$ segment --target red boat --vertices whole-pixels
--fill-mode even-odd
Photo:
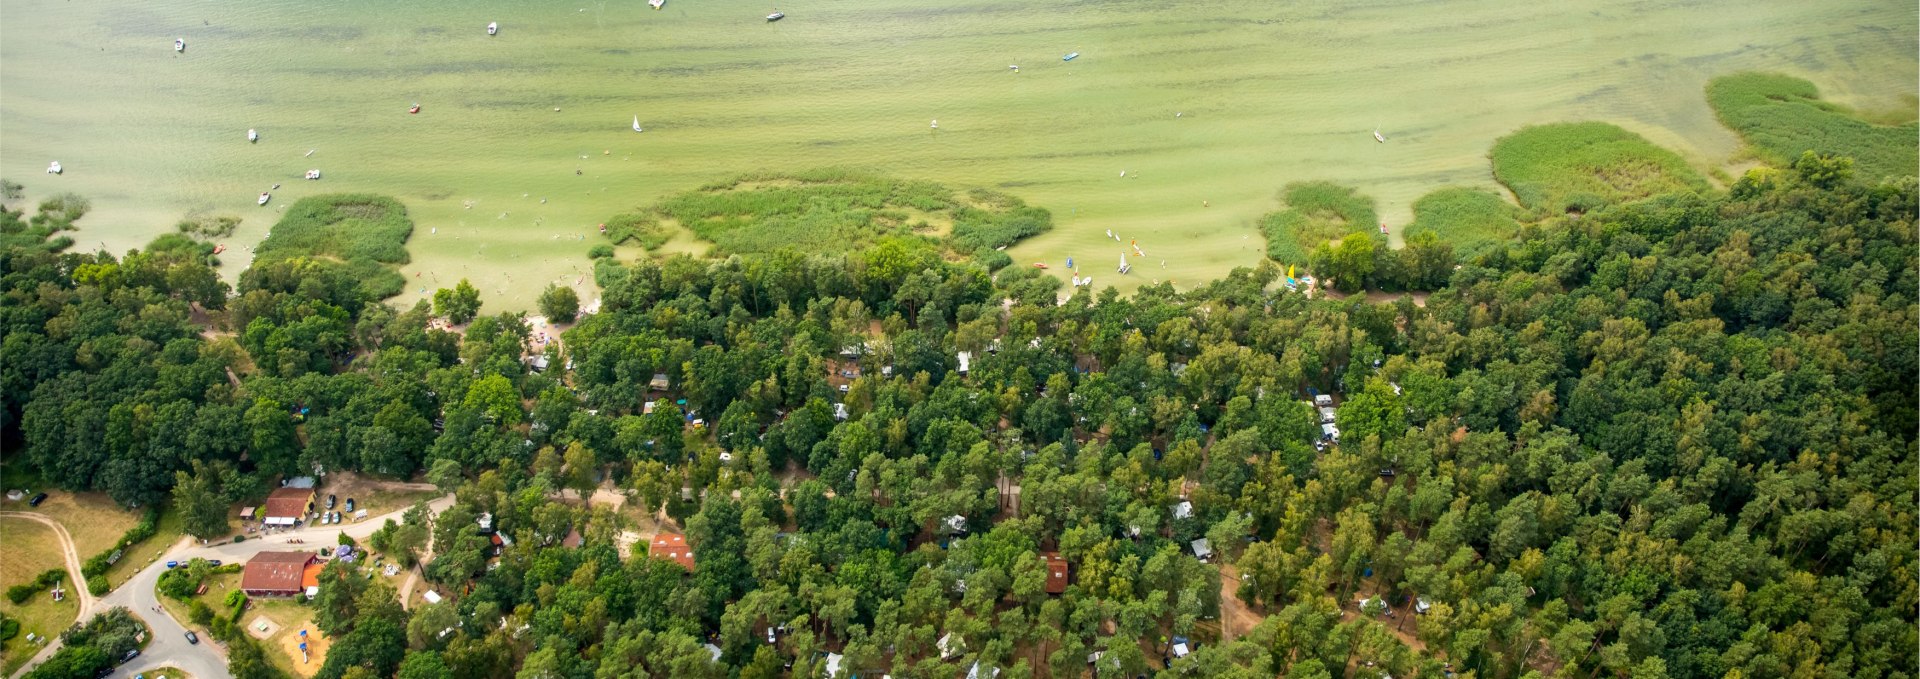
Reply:
[[[1032,265],[1036,268],[1045,269],[1049,268],[1047,264],[1042,262],[1041,262],[1036,262]]]
[[[420,105],[416,103],[409,108],[408,112],[411,114],[417,114],[421,109]]]

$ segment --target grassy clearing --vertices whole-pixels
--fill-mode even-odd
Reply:
[[[1314,249],[1353,232],[1366,231],[1378,222],[1374,200],[1348,187],[1329,182],[1316,181],[1291,184],[1283,189],[1282,196],[1287,208],[1265,215],[1260,222],[1260,227],[1267,240],[1267,255],[1278,262],[1305,264]]]
[[[56,533],[48,526],[26,519],[0,518],[0,566],[0,589],[30,581],[46,570],[65,566]],[[0,647],[0,671],[9,674],[29,660],[42,646],[26,642],[27,634],[56,635],[74,622],[78,613],[77,597],[69,596],[65,601],[54,602],[50,593],[44,591],[35,594],[23,604],[17,605],[0,596],[0,611],[21,623],[19,634]],[[74,592],[75,583],[69,578],[62,582],[70,594]]]
[[[238,588],[241,577],[240,573],[215,573],[207,576],[203,583],[208,587],[206,593],[192,598],[203,603],[213,610],[216,616],[228,615],[232,610],[224,604],[227,595]],[[191,608],[190,603],[162,594],[156,597],[174,618],[190,629],[195,630],[203,637],[203,641],[212,638],[206,626],[191,623]],[[252,614],[251,610],[242,620],[247,620]]]
[[[344,263],[372,294],[380,298],[390,297],[403,289],[406,280],[391,266],[405,264],[410,260],[405,246],[414,228],[403,205],[390,197],[364,194],[335,194],[304,198],[290,206],[259,247],[254,261],[255,267],[264,262],[303,257],[336,259]]]
[[[1490,154],[1495,178],[1514,192],[1520,203],[1537,217],[1559,212],[1583,212],[1614,203],[1634,200],[1658,194],[1684,191],[1707,192],[1712,187],[1678,155],[1650,143],[1638,135],[1609,123],[1581,122],[1526,127],[1496,141]]]
[[[7,509],[40,513],[60,523],[69,532],[81,561],[113,546],[126,532],[137,524],[142,516],[141,512],[123,509],[103,493],[88,493],[76,494],[64,491],[48,490],[49,497],[37,507],[26,507],[23,502]],[[58,558],[58,544],[53,554]]]
[[[895,179],[857,171],[828,169],[786,174],[748,174],[666,198],[650,210],[620,215],[606,222],[608,239],[658,251],[674,236],[674,222],[714,245],[711,255],[762,252],[797,246],[815,252],[842,252],[858,250],[889,236],[920,236],[943,239],[957,253],[968,254],[991,250],[1052,229],[1052,216],[1044,209],[1029,206],[1017,197],[978,188],[960,195],[937,183]]]
[[[1418,199],[1413,205],[1414,221],[1403,232],[1409,238],[1426,231],[1431,231],[1442,240],[1452,244],[1457,257],[1465,261],[1509,240],[1519,229],[1520,210],[1491,191],[1462,187],[1451,187],[1432,192]]]
[[[1722,122],[1739,134],[1761,158],[1776,165],[1787,165],[1806,151],[1852,157],[1859,176],[1870,179],[1915,175],[1920,168],[1914,149],[1920,141],[1920,125],[1910,121],[1896,126],[1874,125],[1844,107],[1821,101],[1816,87],[1810,81],[1783,75],[1760,73],[1743,73],[1715,78],[1706,89],[1708,101]]]

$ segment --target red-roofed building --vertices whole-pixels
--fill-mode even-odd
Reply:
[[[681,534],[673,534],[663,533],[655,536],[650,543],[649,553],[652,557],[670,560],[676,562],[689,571],[694,570],[695,562],[691,548],[687,545],[685,536]]]
[[[1048,576],[1045,585],[1045,591],[1050,594],[1062,594],[1069,583],[1069,567],[1067,561],[1054,552],[1047,552],[1042,554],[1047,566]]]
[[[315,491],[311,488],[282,487],[270,493],[265,503],[264,522],[271,526],[289,526],[306,518],[307,513],[311,511],[315,500]]]
[[[317,585],[317,580],[319,565],[314,563],[317,558],[310,552],[274,552],[270,551],[256,554],[245,565],[241,582],[241,589],[251,596],[281,596],[290,597],[300,593],[304,589],[308,566],[313,566],[313,583]]]

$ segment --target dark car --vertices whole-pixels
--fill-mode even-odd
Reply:
[[[128,662],[137,657],[140,653],[139,649],[133,649],[128,651],[126,655],[120,660],[121,664]]]
[[[350,513],[355,511],[356,502],[354,498],[348,497],[345,502],[345,511]]]
[[[197,635],[194,631],[188,630],[190,631],[185,632],[185,637],[190,644],[198,644],[199,642]]]
[[[326,508],[330,510],[335,507],[336,503],[336,496],[333,494],[329,494],[327,497],[327,501]]]
[[[216,560],[209,560],[209,564],[214,567],[218,567],[222,565],[223,562],[220,560],[214,559]]]
[[[35,495],[29,501],[29,505],[37,507],[49,497],[47,493],[42,492]]]

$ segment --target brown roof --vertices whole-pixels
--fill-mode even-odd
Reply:
[[[265,503],[265,514],[266,518],[284,517],[299,518],[304,516],[314,497],[313,489],[292,488],[278,488],[269,495]]]
[[[308,565],[315,560],[314,554],[303,552],[270,552],[258,553],[248,561],[243,570],[241,589],[250,592],[278,592],[293,593],[301,590],[304,573]]]
[[[301,581],[301,585],[303,589],[313,587],[317,587],[319,583],[319,576],[324,567],[317,559],[307,563],[302,572]]]
[[[1059,594],[1064,592],[1067,586],[1069,578],[1069,569],[1067,561],[1056,553],[1049,552],[1041,554],[1046,562],[1048,570],[1048,578],[1045,585],[1045,591],[1051,594]]]
[[[673,561],[690,571],[695,567],[694,555],[686,542],[685,536],[681,534],[669,534],[663,533],[655,536],[651,542],[649,552],[651,556]]]

